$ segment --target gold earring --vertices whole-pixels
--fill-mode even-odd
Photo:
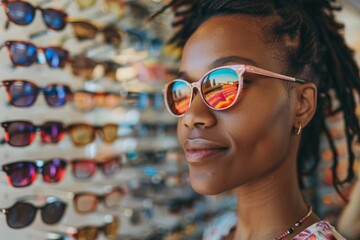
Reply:
[[[302,131],[302,127],[300,123],[299,128],[295,129],[297,128],[294,128],[294,132],[296,135],[300,135],[301,131]]]

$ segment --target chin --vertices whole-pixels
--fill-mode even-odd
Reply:
[[[229,190],[224,188],[223,182],[216,179],[215,179],[211,173],[195,173],[190,171],[190,182],[193,189],[195,191],[200,194],[205,195],[215,195],[220,194]]]

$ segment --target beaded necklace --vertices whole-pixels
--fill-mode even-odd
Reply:
[[[309,207],[309,210],[305,216],[304,216],[291,227],[286,231],[278,236],[278,237],[271,239],[274,240],[280,240],[293,233],[297,227],[301,226],[301,225],[312,213],[312,207]]]

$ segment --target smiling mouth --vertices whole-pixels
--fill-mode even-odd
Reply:
[[[222,154],[228,149],[224,148],[209,148],[207,149],[186,150],[185,152],[186,154],[186,158],[188,162],[189,163],[200,163],[208,161],[215,158],[216,157],[220,154]]]

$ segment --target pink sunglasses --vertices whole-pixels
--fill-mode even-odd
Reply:
[[[249,65],[244,65],[235,65],[225,66],[213,69],[206,73],[199,81],[191,83],[181,79],[176,79],[165,85],[164,94],[165,104],[169,112],[176,117],[182,117],[190,106],[193,98],[193,89],[197,88],[203,100],[208,107],[213,110],[224,110],[229,108],[235,104],[240,94],[243,87],[243,75],[247,73],[259,75],[302,84],[308,82],[304,80],[279,74]]]

